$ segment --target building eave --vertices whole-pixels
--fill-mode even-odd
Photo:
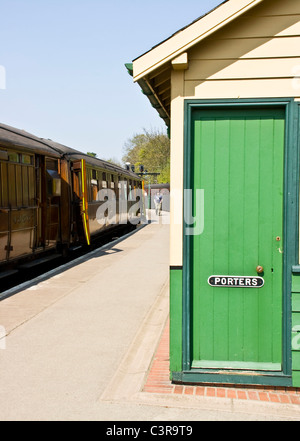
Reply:
[[[211,11],[176,33],[172,36],[133,61],[133,81],[137,82],[144,78],[152,72],[175,58],[231,22],[264,0],[227,0]]]
[[[141,79],[137,81],[141,89],[143,94],[147,97],[151,104],[154,109],[158,112],[159,116],[163,119],[165,123],[168,128],[170,127],[170,113],[159,98],[151,85],[147,79],[141,78]],[[125,66],[129,74],[129,75],[133,76],[133,67],[132,63],[126,63]]]

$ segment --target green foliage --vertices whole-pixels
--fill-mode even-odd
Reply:
[[[103,158],[104,161],[111,163],[111,164],[116,165],[120,167],[123,167],[121,163],[118,159],[119,158],[113,157],[112,158],[108,158],[108,159]]]
[[[124,148],[124,154],[123,158],[124,163],[128,162],[133,165],[135,165],[136,172],[139,172],[140,165],[143,165],[145,170],[146,170],[150,173],[160,173],[158,177],[149,176],[151,183],[170,183],[170,141],[166,133],[161,130],[153,129],[150,131],[143,129],[143,133],[140,134],[136,134],[125,143]]]
[[[93,152],[87,152],[87,155],[95,158],[97,157],[97,154]]]

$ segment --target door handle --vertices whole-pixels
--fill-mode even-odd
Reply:
[[[264,268],[263,267],[259,265],[259,266],[256,267],[256,270],[258,274],[260,274],[264,272]]]

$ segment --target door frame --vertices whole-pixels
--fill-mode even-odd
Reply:
[[[298,103],[292,98],[272,98],[270,99],[242,99],[234,100],[230,99],[210,100],[188,99],[184,101],[184,189],[192,189],[192,116],[193,110],[198,110],[236,108],[254,108],[258,110],[262,108],[280,108],[285,110],[285,140],[284,163],[283,228],[284,238],[283,245],[284,249],[283,262],[283,333],[282,337],[283,345],[282,363],[283,367],[281,372],[267,371],[244,375],[242,371],[226,371],[205,368],[201,369],[191,368],[192,358],[191,350],[192,332],[192,312],[191,308],[192,302],[191,271],[191,246],[192,236],[184,234],[186,228],[190,227],[183,218],[183,284],[182,289],[183,293],[182,314],[182,372],[173,372],[173,381],[189,383],[202,382],[219,383],[254,384],[281,386],[292,386],[291,314],[291,291],[292,265],[298,265],[299,239],[299,175],[298,164],[299,154],[298,131]],[[183,200],[183,206],[191,213],[191,208],[189,200]]]
[[[83,158],[72,162],[72,180],[73,192],[75,192],[75,173],[80,173],[81,179],[81,189],[79,186],[79,194],[77,194],[80,200],[80,204],[79,205],[83,231],[84,239],[89,247],[91,243],[91,239],[89,226],[88,205],[88,192],[87,181],[86,166],[86,162]]]

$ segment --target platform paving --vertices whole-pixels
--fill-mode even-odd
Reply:
[[[169,229],[167,212],[158,218],[152,214],[152,222],[132,234],[59,269],[43,276],[19,290],[3,294],[0,299],[0,420],[93,421],[164,421],[273,420],[300,420],[300,406],[292,402],[279,402],[245,399],[235,396],[206,393],[201,394],[187,387],[172,385],[168,377],[169,243]],[[161,364],[160,381],[155,372],[157,362]]]
[[[143,391],[152,393],[181,395],[226,398],[238,400],[247,400],[278,403],[283,403],[300,405],[300,388],[295,388],[260,386],[235,386],[206,384],[204,385],[186,385],[174,384],[170,381],[169,362],[169,319],[162,334],[160,342],[152,362]]]

